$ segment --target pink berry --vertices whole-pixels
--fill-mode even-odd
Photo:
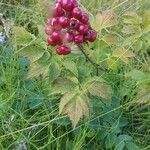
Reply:
[[[66,55],[70,53],[71,53],[71,49],[68,47],[63,45],[61,46],[56,49],[56,53],[59,55]]]
[[[71,16],[75,18],[76,19],[81,19],[82,15],[82,13],[80,9],[80,8],[77,7],[73,9]]]
[[[54,46],[58,45],[57,44],[51,36],[49,36],[47,40],[48,44],[49,45]]]
[[[70,22],[70,28],[73,29],[77,29],[79,25],[77,20],[75,19],[71,19]]]
[[[55,30],[61,30],[62,28],[60,24],[59,23],[59,17],[54,17],[53,19],[52,17],[51,24]]]
[[[72,0],[61,0],[61,5],[64,10],[68,11],[72,11],[74,7],[74,2],[73,4]]]
[[[78,34],[78,35],[75,36],[75,40],[74,40],[76,44],[83,43],[84,39],[83,35]]]
[[[54,10],[54,16],[59,17],[59,16],[63,16],[65,13],[63,9],[62,8],[60,3],[56,3]]]
[[[94,42],[96,40],[97,36],[97,32],[93,30],[88,31],[90,32],[90,38],[88,39],[90,42]]]
[[[47,35],[51,35],[53,31],[53,30],[52,26],[46,26],[45,28],[45,32]]]
[[[63,28],[67,28],[65,27],[69,26],[69,19],[66,17],[63,16],[59,18],[59,23]]]
[[[89,26],[85,24],[80,24],[78,30],[80,34],[84,34],[88,32],[89,28]]]
[[[47,19],[47,25],[50,26],[51,26],[52,20],[52,18],[48,18],[50,19]]]
[[[57,4],[58,3],[61,3],[61,0],[55,0]]]
[[[89,15],[86,13],[82,13],[82,17],[80,21],[85,24],[88,23],[89,19]]]
[[[68,42],[74,42],[74,34],[71,32],[66,32],[64,39],[65,40]]]

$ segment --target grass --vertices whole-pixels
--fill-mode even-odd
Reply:
[[[114,92],[111,105],[107,105],[101,101],[97,101],[97,97],[91,96],[93,108],[90,117],[84,119],[73,129],[67,116],[59,115],[58,110],[60,99],[60,95],[52,95],[48,93],[55,87],[51,86],[51,76],[41,78],[25,79],[28,72],[29,63],[26,59],[21,57],[16,53],[16,49],[10,44],[12,39],[8,39],[6,43],[0,46],[0,150],[37,150],[100,150],[119,150],[120,142],[129,145],[128,142],[136,144],[131,146],[129,150],[136,150],[136,148],[142,150],[149,150],[150,148],[149,142],[150,136],[150,100],[148,96],[148,101],[144,103],[137,101],[137,95],[148,87],[150,82],[149,77],[146,83],[141,81],[141,77],[135,80],[133,78],[126,78],[126,73],[132,70],[136,69],[149,75],[149,66],[150,62],[149,57],[149,46],[145,45],[138,51],[136,51],[136,46],[139,41],[127,46],[128,51],[131,47],[137,56],[128,63],[122,63],[119,59],[115,60],[115,63],[118,67],[107,72],[100,72],[99,76],[105,79],[113,89]],[[89,47],[100,51],[99,53],[95,53],[98,51],[90,51],[90,55],[93,57],[100,53],[102,54],[99,59],[102,63],[109,59],[112,61],[111,57],[106,57],[106,53],[110,54],[109,52],[122,45],[122,41],[126,40],[128,36],[121,33],[121,30],[124,25],[123,18],[123,14],[127,11],[134,11],[141,15],[148,9],[149,0],[130,0],[132,1],[126,0],[92,0],[94,1],[86,0],[87,1],[81,0],[81,6],[93,16],[107,9],[113,9],[117,15],[119,21],[119,25],[115,26],[111,29],[107,29],[102,31],[97,41]],[[13,1],[1,0],[0,5],[1,9],[0,13],[2,13],[11,20],[13,26],[21,26],[31,33],[38,37],[38,27],[44,23],[44,16],[45,12],[43,8],[44,1],[41,2],[37,0],[25,1],[11,0]],[[106,45],[101,39],[108,34],[116,34],[119,38],[119,42],[115,45],[106,46]],[[142,42],[149,37],[149,32],[145,35],[143,35],[139,38]],[[83,71],[87,72],[93,67],[85,64],[87,68],[79,68]],[[79,65],[82,58],[72,58]],[[84,80],[86,76],[82,76],[80,80]],[[63,73],[69,74],[65,69]],[[126,135],[127,140],[123,140]],[[139,98],[143,101],[143,97]],[[128,139],[133,138],[132,141]],[[145,92],[143,96],[146,96]]]

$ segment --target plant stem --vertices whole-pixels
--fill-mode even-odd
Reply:
[[[106,71],[106,69],[102,68],[99,64],[95,63],[88,55],[89,54],[86,54],[85,50],[84,52],[84,47],[82,45],[78,45],[79,48],[84,55],[87,61],[89,61],[96,69],[96,75],[100,74],[99,73],[99,69],[103,71]]]

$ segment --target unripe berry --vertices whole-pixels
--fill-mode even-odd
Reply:
[[[78,30],[80,34],[84,34],[88,32],[89,28],[89,26],[85,24],[80,24]]]
[[[75,19],[79,19],[78,20],[82,18],[82,13],[80,9],[80,8],[77,7],[73,9],[71,16],[75,18]]]
[[[64,10],[68,11],[72,11],[74,7],[74,2],[73,4],[72,0],[61,0],[61,5]]]
[[[54,10],[54,16],[59,17],[59,16],[63,16],[65,13],[63,9],[62,8],[60,3],[56,3]]]
[[[55,30],[61,30],[62,28],[59,23],[59,17],[54,17],[53,19],[52,17],[51,24]]]
[[[63,45],[61,46],[56,49],[56,53],[59,55],[66,55],[70,53],[71,53],[71,49],[68,47]]]
[[[84,39],[83,35],[78,34],[78,35],[75,36],[75,40],[74,40],[76,44],[83,43]]]
[[[63,16],[59,18],[59,23],[63,28],[67,28],[65,27],[69,26],[69,19],[66,17]]]
[[[45,32],[47,35],[51,35],[53,31],[53,30],[52,26],[46,26],[45,28]]]

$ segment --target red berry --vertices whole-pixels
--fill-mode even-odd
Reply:
[[[94,42],[96,40],[97,36],[97,32],[93,30],[91,30],[89,31],[90,35],[90,38],[88,39],[90,42]]]
[[[76,19],[81,19],[82,15],[82,13],[80,9],[80,8],[77,7],[73,9],[72,14],[71,16],[75,18]]]
[[[63,9],[62,8],[60,3],[56,3],[54,10],[54,16],[59,17],[59,16],[63,16],[65,13]]]
[[[57,31],[54,31],[52,34],[52,36],[53,40],[57,42],[57,43],[61,41],[62,37],[61,32]]]
[[[69,26],[69,19],[66,17],[63,16],[59,18],[59,23],[63,28],[67,28],[65,27]]]
[[[85,24],[80,24],[78,30],[80,34],[84,34],[88,32],[89,28],[89,26]]]
[[[74,42],[74,34],[71,32],[67,32],[65,35],[64,40],[66,40],[68,42]]]
[[[45,32],[47,35],[51,35],[53,31],[53,30],[52,26],[46,26],[45,28]]]
[[[73,4],[72,0],[61,0],[61,5],[64,10],[68,11],[72,11],[74,7],[74,2]]]
[[[51,36],[49,36],[47,40],[48,44],[49,45],[54,46],[58,45],[57,44]]]
[[[73,29],[77,29],[79,25],[77,20],[75,19],[71,19],[70,22],[70,28]]]
[[[85,24],[88,23],[89,19],[89,15],[86,13],[82,13],[82,17],[80,21]]]
[[[75,40],[74,40],[76,44],[83,43],[84,39],[83,35],[78,34],[78,35],[75,36]]]
[[[71,53],[71,49],[68,47],[63,45],[61,46],[56,49],[56,53],[59,55],[66,55],[70,53]]]
[[[79,6],[77,0],[71,0],[71,1],[74,5],[74,7],[78,7]]]

